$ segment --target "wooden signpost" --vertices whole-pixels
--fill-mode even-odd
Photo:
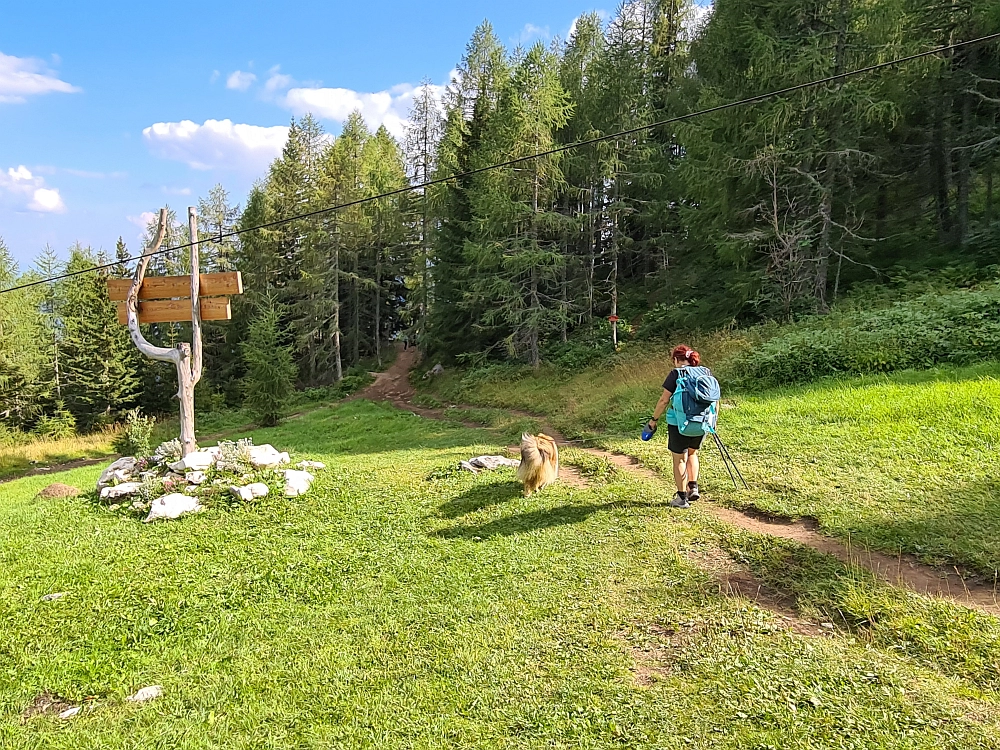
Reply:
[[[109,298],[118,303],[119,322],[128,326],[132,340],[143,354],[154,360],[174,362],[178,372],[182,456],[197,450],[194,425],[194,389],[202,375],[202,345],[201,324],[203,320],[231,320],[231,309],[228,296],[243,293],[242,280],[239,272],[200,274],[196,209],[188,207],[191,275],[187,276],[144,278],[150,258],[158,252],[166,231],[167,209],[160,210],[156,239],[140,259],[132,279],[108,279]],[[192,328],[192,343],[180,343],[174,348],[158,347],[146,341],[139,327],[141,323],[191,322]]]

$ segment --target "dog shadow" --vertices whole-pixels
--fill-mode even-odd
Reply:
[[[475,486],[442,504],[439,509],[441,517],[452,519],[486,508],[520,498],[523,491],[522,483],[515,481]]]

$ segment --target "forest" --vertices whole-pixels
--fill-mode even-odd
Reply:
[[[356,112],[335,137],[310,115],[294,120],[284,150],[241,202],[219,185],[198,202],[203,271],[238,269],[247,292],[233,300],[233,321],[205,324],[205,375],[198,392],[199,409],[240,405],[255,374],[246,353],[264,341],[295,363],[289,377],[299,389],[333,387],[351,373],[377,367],[393,338],[404,334],[437,361],[471,364],[513,360],[535,368],[574,341],[607,350],[631,338],[674,338],[682,333],[824,317],[858,291],[934,276],[960,284],[997,276],[1000,220],[993,180],[1000,162],[1000,44],[968,45],[896,66],[662,126],[645,125],[1000,31],[1000,4],[990,0],[719,0],[700,22],[687,0],[631,0],[607,20],[595,13],[579,17],[568,39],[508,50],[486,21],[475,30],[441,99],[429,83],[418,90],[404,139],[395,140],[384,127],[373,131]],[[172,368],[140,357],[106,294],[107,277],[131,275],[133,249],[120,237],[113,253],[76,245],[65,260],[47,247],[30,268],[19,269],[0,239],[0,289],[110,263],[110,268],[0,294],[0,437],[24,431],[51,436],[111,424],[135,406],[150,414],[170,412],[176,385]],[[148,340],[168,345],[190,335],[185,324],[149,325]],[[185,273],[185,251],[155,257],[149,275]],[[166,248],[187,243],[187,232],[172,212]],[[622,132],[629,134],[554,153],[555,148]],[[479,172],[484,166],[537,155],[510,166]]]

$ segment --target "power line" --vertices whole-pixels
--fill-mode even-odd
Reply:
[[[1000,39],[1000,32],[970,40],[954,43],[904,57],[773,91],[616,132],[561,146],[542,152],[520,157],[375,195],[315,210],[251,227],[218,234],[200,241],[217,242],[249,232],[265,229],[395,196],[540,158],[650,130],[780,96],[842,80],[946,52]],[[160,255],[192,247],[193,243],[184,244],[107,263],[1,290],[0,294],[24,289],[96,271],[108,269],[147,256]]]

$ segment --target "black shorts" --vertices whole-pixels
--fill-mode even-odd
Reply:
[[[688,436],[682,435],[676,425],[668,424],[668,447],[669,451],[675,454],[681,454],[690,449],[700,449],[704,436]]]

